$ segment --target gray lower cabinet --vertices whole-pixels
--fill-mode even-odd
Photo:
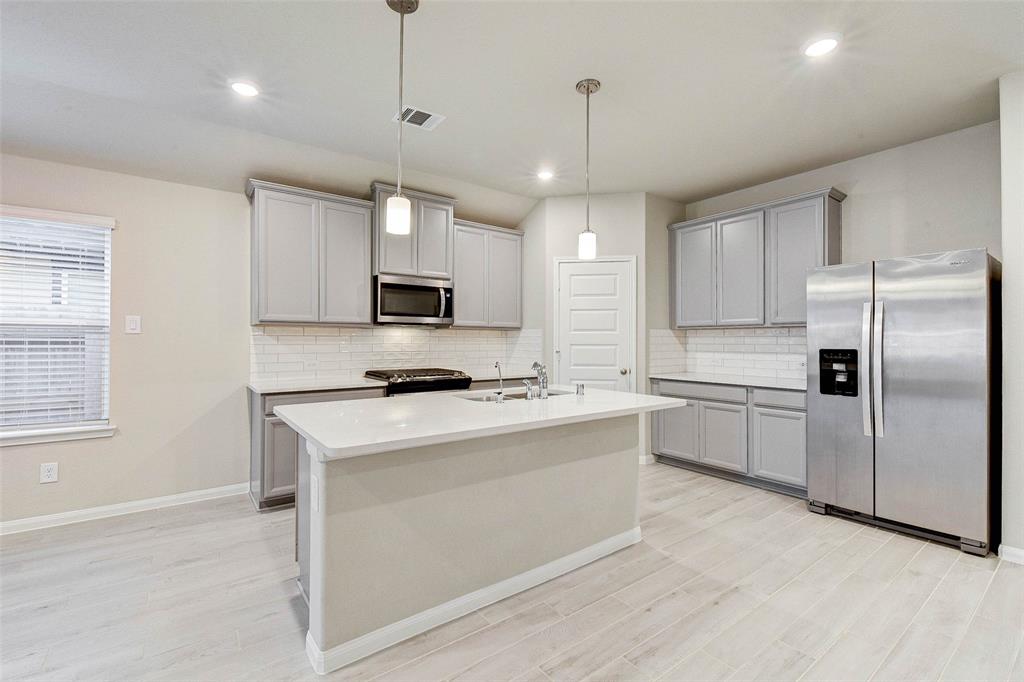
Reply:
[[[252,323],[294,322],[371,324],[370,267],[371,263],[372,204],[364,201],[250,179],[247,190],[252,200]]]
[[[751,465],[755,476],[802,488],[806,487],[806,413],[798,411],[754,406],[752,413]]]
[[[655,413],[652,419],[652,453],[660,457],[727,472],[735,479],[792,492],[806,488],[806,394],[801,391],[751,388],[734,385],[658,380],[652,380],[652,393],[687,399],[687,406]]]
[[[701,401],[699,407],[701,445],[700,450],[700,460],[703,464],[737,472],[746,473],[748,469],[747,460],[747,406],[741,405]]]
[[[696,462],[700,460],[699,415],[699,403],[691,402],[684,407],[676,408],[659,413],[658,430],[655,438],[659,453],[680,459]]]
[[[250,422],[250,496],[257,509],[262,510],[282,505],[291,504],[294,500],[296,488],[296,464],[302,441],[298,434],[274,414],[274,407],[280,405],[384,397],[384,387],[376,388],[265,394],[249,390]]]

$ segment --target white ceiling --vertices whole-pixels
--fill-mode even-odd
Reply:
[[[909,2],[464,2],[425,0],[406,25],[406,102],[448,116],[436,131],[408,130],[405,153],[406,167],[528,197],[579,193],[582,181],[584,100],[573,88],[581,77],[598,77],[605,87],[592,98],[592,187],[595,192],[648,191],[681,200],[696,199],[995,119],[998,115],[996,78],[1024,66],[1024,2]],[[238,189],[238,178],[260,173],[286,179],[308,175],[301,154],[261,155],[262,148],[284,140],[389,165],[394,160],[398,18],[379,0],[361,2],[2,2],[2,138],[6,151]],[[833,30],[845,35],[839,50],[827,57],[809,61],[798,50],[810,37]],[[226,87],[235,78],[251,79],[263,89],[260,97],[245,101]],[[558,178],[545,184],[533,176],[541,166],[554,168]]]

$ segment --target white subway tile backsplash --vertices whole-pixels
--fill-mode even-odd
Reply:
[[[806,331],[804,327],[773,327],[767,328],[703,329],[695,330],[649,329],[649,374],[692,372],[802,379],[806,377]]]
[[[331,326],[268,326],[251,326],[250,373],[251,379],[334,378],[360,376],[368,368],[419,367],[438,366],[464,370],[472,375],[489,376],[494,374],[494,362],[500,360],[508,373],[528,373],[531,364],[542,357],[542,329],[509,330],[438,329],[407,327],[347,328]]]

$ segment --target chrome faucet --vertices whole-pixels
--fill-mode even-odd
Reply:
[[[538,362],[534,362],[531,368],[533,370],[537,373],[538,386],[540,391],[540,399],[548,399],[548,376],[546,366]]]
[[[501,370],[501,365],[500,361],[496,361],[494,365],[498,373],[499,389],[497,393],[497,402],[501,403],[504,399],[503,380]]]
[[[522,382],[525,386],[526,390],[525,397],[526,400],[534,400],[533,386],[528,379],[523,379]]]

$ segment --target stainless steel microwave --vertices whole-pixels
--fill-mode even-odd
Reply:
[[[453,324],[453,297],[451,281],[382,274],[375,277],[375,322],[379,324],[419,324],[440,326]]]

